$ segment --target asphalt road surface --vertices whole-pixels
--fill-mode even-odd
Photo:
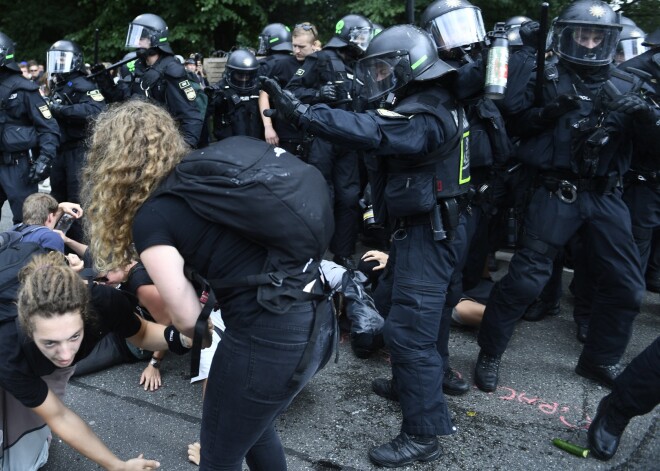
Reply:
[[[487,394],[474,388],[462,397],[446,397],[458,433],[440,440],[445,453],[438,461],[402,468],[408,470],[654,470],[660,469],[660,441],[658,437],[658,408],[644,416],[633,419],[624,434],[618,453],[610,462],[604,463],[592,458],[578,458],[553,446],[552,438],[560,438],[582,446],[587,445],[586,430],[600,400],[609,390],[573,373],[582,346],[575,338],[571,296],[567,293],[562,300],[561,315],[533,323],[521,321],[503,358],[498,391]],[[401,418],[399,404],[386,401],[371,392],[371,380],[391,375],[387,355],[383,350],[367,360],[356,359],[347,342],[341,342],[338,363],[331,361],[305,388],[277,423],[290,470],[377,470],[368,460],[367,450],[398,435]],[[73,379],[68,386],[65,402],[84,419],[114,452],[124,459],[141,454],[160,461],[162,470],[193,470],[197,467],[187,461],[187,445],[198,439],[202,405],[200,384],[189,384],[189,358],[168,355],[162,365],[163,387],[155,392],[146,392],[138,385],[140,374],[146,363],[125,364],[95,374]],[[647,292],[630,344],[622,361],[626,364],[660,334],[660,295]],[[475,330],[453,328],[450,339],[451,364],[471,382],[478,349]],[[51,456],[43,471],[85,471],[99,468],[55,437],[51,447]],[[494,277],[505,274],[507,253],[498,253],[501,268]],[[8,212],[5,204],[1,228],[6,229]],[[568,287],[572,274],[564,272],[564,288]]]

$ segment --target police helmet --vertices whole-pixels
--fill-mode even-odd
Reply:
[[[14,56],[15,50],[15,45],[12,39],[11,39],[5,34],[0,32],[0,67],[8,65],[15,62]]]
[[[355,72],[356,84],[360,98],[366,102],[373,102],[385,97],[390,93],[395,93],[414,81],[427,81],[439,78],[449,73],[455,73],[455,69],[439,59],[436,47],[430,36],[424,31],[412,25],[398,25],[386,29],[374,38],[371,42],[364,57],[358,61]]]
[[[647,35],[642,45],[651,48],[655,48],[660,46],[660,28],[657,28],[654,32]]]
[[[447,51],[456,48],[466,48],[485,42],[486,33],[480,9],[466,0],[436,0],[425,9],[420,18],[420,26],[431,34],[439,50]]]
[[[253,53],[246,49],[237,49],[230,54],[227,60],[225,71],[225,79],[230,87],[234,88],[240,91],[246,92],[254,89],[257,85],[257,79],[259,64]]]
[[[642,44],[644,43],[646,34],[643,30],[636,26],[634,22],[627,17],[621,16],[620,19],[622,25],[622,29],[616,49],[615,60],[617,64],[628,60],[641,54],[648,49]]]
[[[327,42],[326,47],[333,48],[338,48],[349,47],[355,51],[358,55],[363,55],[367,49],[373,36],[373,26],[370,20],[363,16],[358,14],[350,14],[343,17],[336,23],[334,36]]]
[[[292,52],[292,38],[290,28],[281,23],[273,23],[266,26],[259,35],[259,44],[257,52],[257,55],[267,55],[274,51],[281,51]]]
[[[129,48],[144,49],[158,49],[169,54],[174,54],[168,41],[168,34],[169,30],[167,25],[161,17],[154,14],[146,13],[138,16],[130,23],[127,36],[125,47]]]
[[[48,78],[55,74],[62,75],[77,71],[83,71],[85,66],[82,50],[75,42],[68,40],[59,40],[52,45],[47,52],[46,69]]]
[[[562,59],[579,65],[592,66],[603,66],[611,63],[613,58],[621,29],[617,15],[607,3],[599,0],[577,0],[563,9],[553,24],[552,50]]]

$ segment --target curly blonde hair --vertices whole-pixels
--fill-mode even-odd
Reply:
[[[90,320],[91,314],[88,308],[89,291],[82,279],[67,265],[64,254],[54,251],[47,254],[34,256],[28,264],[22,268],[19,274],[21,285],[18,295],[18,316],[21,327],[28,336],[32,338],[33,328],[33,317],[38,316],[45,318],[51,318],[72,312],[80,312],[82,319],[86,323]]]
[[[82,174],[83,185],[81,194],[85,208],[87,234],[96,269],[102,272],[126,265],[136,258],[132,244],[132,225],[136,212],[163,180],[190,150],[178,130],[175,121],[165,109],[143,100],[131,100],[112,107],[98,116],[93,125],[86,165]]]

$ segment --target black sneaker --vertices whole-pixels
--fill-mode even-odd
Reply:
[[[369,457],[375,465],[392,468],[404,466],[418,461],[425,462],[433,461],[439,458],[442,454],[442,450],[439,444],[437,437],[423,437],[411,435],[401,432],[398,436],[391,441],[383,445],[373,448],[369,452]]]
[[[501,359],[501,357],[487,354],[480,350],[475,368],[475,383],[480,390],[487,392],[492,392],[496,390],[498,381],[499,368]]]
[[[618,375],[622,372],[622,368],[618,363],[613,365],[595,365],[584,360],[581,356],[575,369],[575,372],[579,375],[597,382],[612,389],[614,381]]]
[[[456,396],[465,394],[469,391],[470,387],[468,383],[451,367],[444,373],[443,384],[443,390],[444,394]]]

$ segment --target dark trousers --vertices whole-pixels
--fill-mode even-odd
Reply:
[[[439,242],[433,240],[430,224],[408,226],[394,233],[393,249],[387,267],[393,271],[391,306],[384,328],[384,339],[390,350],[393,377],[398,391],[403,418],[402,430],[409,434],[422,435],[450,435],[454,430],[442,389],[442,384],[444,373],[443,362],[437,348],[438,337],[448,286],[459,257],[455,246],[447,240]]]
[[[358,159],[358,154],[319,138],[315,138],[312,143],[308,162],[320,170],[328,183],[334,204],[335,231],[331,240],[329,249],[334,254],[340,256],[350,256],[354,254],[358,235],[361,212],[359,204],[360,192],[360,181]]]
[[[13,216],[14,225],[22,221],[22,207],[24,201],[29,195],[38,192],[38,184],[34,183],[27,183],[27,176],[29,169],[29,163],[27,157],[22,157],[17,159],[15,164],[9,165],[0,164],[0,208],[8,200]]]
[[[630,211],[634,238],[639,250],[642,267],[642,272],[646,273],[647,268],[651,254],[651,250],[654,231],[660,230],[660,193],[650,185],[639,183],[628,186],[623,195],[623,199]]]
[[[201,457],[200,470],[240,470],[244,457],[251,470],[286,470],[286,462],[283,449],[275,428],[275,419],[286,409],[293,399],[318,370],[323,367],[331,355],[336,321],[326,301],[323,309],[318,309],[316,315],[320,316],[321,328],[314,343],[310,360],[298,384],[292,385],[290,381],[310,340],[314,315],[311,303],[303,303],[293,306],[289,312],[283,315],[276,315],[265,312],[249,326],[228,325],[214,356],[209,375],[204,402],[201,431]]]
[[[59,202],[65,202],[80,203],[80,180],[82,168],[84,167],[86,158],[86,150],[82,143],[72,144],[60,151],[57,157],[53,162],[50,179],[51,185],[51,195]],[[79,242],[83,242],[83,232],[81,224],[76,220],[66,234],[71,238]]]
[[[541,292],[551,275],[554,255],[544,254],[540,248],[543,244],[556,248],[562,248],[582,226],[592,252],[591,267],[593,293],[589,334],[582,354],[585,360],[599,365],[617,363],[623,354],[630,338],[634,318],[639,313],[644,287],[638,253],[632,236],[629,213],[618,192],[608,195],[602,195],[591,192],[581,192],[573,204],[561,202],[553,193],[541,187],[535,191],[526,214],[525,225],[526,236],[537,242],[534,248],[524,243],[511,260],[508,274],[495,285],[480,328],[478,342],[483,351],[491,355],[501,355],[507,347],[517,322],[531,303]]]
[[[636,357],[632,361],[616,379],[614,385],[611,396],[612,404],[621,415],[627,419],[648,413],[660,402],[660,336]]]

